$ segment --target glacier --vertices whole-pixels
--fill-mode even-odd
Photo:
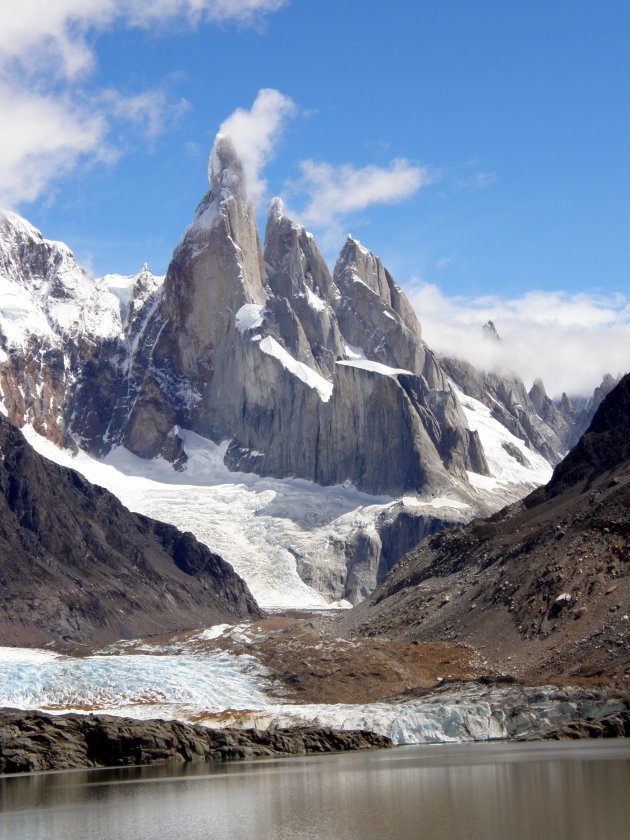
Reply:
[[[270,610],[350,608],[348,600],[332,599],[303,581],[297,570],[296,555],[333,572],[339,566],[339,546],[348,543],[359,529],[374,532],[377,518],[390,511],[405,510],[433,515],[446,509],[454,522],[468,520],[474,514],[469,493],[460,497],[404,495],[400,498],[367,495],[350,484],[324,487],[304,479],[279,479],[229,470],[223,463],[229,440],[219,446],[189,430],[178,429],[188,457],[185,469],[179,471],[162,458],[142,459],[119,445],[100,460],[79,449],[76,454],[59,448],[26,425],[22,430],[30,444],[43,456],[80,472],[90,481],[111,491],[131,510],[161,520],[191,533],[230,563],[246,582],[262,608]],[[543,472],[524,469],[499,447],[495,460],[497,469],[502,467],[502,480],[470,474],[502,502],[511,481],[533,480]]]
[[[0,648],[0,706],[59,714],[66,712],[108,714],[139,719],[172,719],[219,728],[232,726],[262,729],[297,726],[370,730],[390,737],[395,744],[439,743],[501,739],[525,736],[574,718],[593,717],[623,710],[623,700],[603,697],[597,691],[581,688],[461,685],[449,686],[416,699],[362,704],[292,704],[273,694],[274,684],[269,672],[251,654],[236,654],[206,647],[219,636],[232,634],[255,645],[248,628],[223,625],[191,635],[185,643],[156,645],[139,642],[121,642],[91,656],[75,657],[30,649]]]

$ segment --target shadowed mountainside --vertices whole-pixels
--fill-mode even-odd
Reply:
[[[41,644],[52,640],[98,644],[122,638],[196,627],[262,615],[248,588],[231,566],[188,533],[182,533],[174,527],[128,511],[110,492],[86,481],[79,473],[59,466],[40,456],[9,421],[0,415],[0,636],[3,644]]]

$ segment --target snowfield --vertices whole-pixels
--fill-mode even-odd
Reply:
[[[466,395],[451,382],[451,386],[462,406],[470,430],[476,431],[479,435],[492,477],[478,475],[474,473],[469,473],[469,479],[474,486],[480,489],[496,489],[500,484],[529,483],[536,485],[546,484],[550,480],[553,470],[549,462],[538,453],[529,448],[523,441],[515,436],[504,426],[492,417],[490,409],[480,401]],[[514,448],[520,452],[525,463],[523,464],[509,454],[509,448]]]
[[[406,495],[400,499],[371,496],[345,485],[323,487],[302,479],[261,478],[255,474],[232,472],[222,463],[229,441],[219,446],[192,432],[179,429],[189,460],[181,473],[161,458],[150,460],[139,458],[121,446],[114,449],[101,461],[79,450],[76,455],[60,449],[27,426],[22,431],[38,453],[62,465],[78,470],[91,482],[109,489],[129,509],[164,521],[191,533],[230,563],[246,581],[259,604],[266,609],[314,609],[351,607],[347,601],[331,601],[300,578],[296,568],[296,554],[319,567],[338,567],[340,545],[347,542],[359,528],[373,530],[377,517],[396,505],[418,512],[424,508],[429,515],[450,508],[454,520],[475,515],[468,501],[455,497],[426,498]],[[503,493],[511,482],[541,483],[551,470],[547,462],[521,444],[536,469],[526,469],[504,451],[500,444],[501,439],[518,440],[484,414],[488,410],[482,407],[466,409],[470,424],[477,423],[484,446],[488,445],[488,462],[498,478],[470,475],[471,482],[486,490]]]

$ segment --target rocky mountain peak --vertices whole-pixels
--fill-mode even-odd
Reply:
[[[0,217],[0,328],[7,346],[24,347],[33,337],[37,342],[60,347],[62,342],[80,337],[84,341],[94,342],[115,337],[120,333],[120,318],[117,300],[78,264],[71,250],[63,243],[45,239],[39,231],[24,219],[12,212],[1,212]]]
[[[282,199],[275,197],[269,204],[267,224],[265,234],[264,259],[268,284],[274,294],[287,295],[291,287],[293,294],[308,296],[311,307],[315,310],[321,310],[339,297],[339,292],[333,282],[327,265],[312,235],[306,229],[287,214]],[[319,302],[313,295],[320,297]]]
[[[227,135],[217,134],[210,154],[208,166],[208,179],[213,195],[218,198],[224,198],[228,195],[232,195],[241,200],[248,201],[244,169],[231,138]]]
[[[163,282],[144,267],[136,276],[90,279],[83,272],[69,273],[72,255],[28,231],[29,247],[14,250],[21,278],[46,277],[47,289],[64,291],[54,314],[70,318],[80,300],[80,313],[91,313],[101,329],[100,342],[93,341],[89,325],[78,319],[78,340],[70,348],[66,333],[51,331],[66,342],[73,387],[58,378],[58,358],[40,375],[41,362],[20,373],[19,384],[28,398],[7,408],[22,423],[34,404],[43,419],[50,416],[49,399],[37,377],[53,381],[60,431],[67,423],[75,440],[99,455],[117,443],[146,458],[161,455],[177,464],[183,458],[179,429],[189,429],[218,443],[229,440],[225,462],[232,468],[280,477],[297,476],[325,485],[349,481],[368,492],[395,494],[405,491],[438,492],[454,481],[467,483],[466,471],[487,472],[482,449],[449,382],[445,365],[424,343],[414,309],[378,257],[349,235],[331,274],[313,236],[291,218],[278,198],[269,207],[263,260],[253,206],[248,197],[243,167],[230,137],[217,134],[207,170],[211,188],[202,199],[174,254]],[[504,384],[505,400],[530,410],[527,393]],[[47,301],[57,299],[48,292],[31,306],[34,316],[48,319]],[[111,331],[103,335],[105,302],[112,312]],[[9,377],[2,391],[17,391]],[[11,249],[17,238],[6,236]],[[513,428],[520,435],[521,420]]]
[[[421,339],[421,328],[415,313],[408,300],[378,257],[362,245],[359,241],[348,235],[334,268],[333,278],[342,296],[348,300],[356,300],[359,296],[365,299],[369,306],[377,306],[377,300],[369,300],[375,295],[386,308],[383,312],[392,319],[397,320],[415,335],[417,339]],[[366,294],[367,289],[372,295]],[[362,285],[364,290],[359,289]]]
[[[488,339],[496,341],[500,341],[500,337],[493,321],[489,319],[483,327],[483,335]]]
[[[548,398],[544,384],[540,378],[537,378],[534,382],[529,392],[529,398],[531,399],[539,414],[545,402]]]
[[[591,483],[602,474],[616,468],[630,460],[630,374],[626,374],[602,399],[587,430],[563,461],[557,466],[551,480],[547,486],[547,494],[554,496],[571,486],[583,483]]]
[[[157,292],[165,277],[153,275],[145,262],[136,274],[128,275],[108,274],[97,280],[97,285],[112,294],[118,299],[120,308],[121,332],[132,326],[137,315],[141,311],[149,297]]]

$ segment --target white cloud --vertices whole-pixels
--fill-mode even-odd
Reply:
[[[131,20],[141,26],[159,20],[167,20],[173,18],[186,18],[190,23],[197,24],[202,21],[215,22],[234,21],[246,25],[250,25],[260,20],[264,15],[278,10],[287,4],[289,0],[148,0],[121,0],[118,4],[129,16]]]
[[[421,321],[425,340],[437,352],[462,358],[483,369],[518,373],[529,387],[535,378],[541,377],[550,395],[559,396],[564,390],[571,395],[589,395],[606,373],[624,373],[630,371],[630,298],[620,295],[533,291],[516,298],[504,299],[494,296],[471,298],[461,296],[447,297],[433,284],[423,283],[410,291],[409,296]],[[483,336],[482,324],[493,320],[501,338],[500,343]]]
[[[87,37],[90,31],[104,29],[116,23],[128,26],[146,28],[173,22],[197,25],[203,22],[224,22],[232,20],[242,24],[252,24],[266,14],[277,10],[286,4],[288,0],[47,0],[4,0],[0,6],[0,61],[4,65],[17,61],[28,74],[39,71],[45,65],[56,70],[58,74],[71,78],[89,68],[95,59]]]
[[[262,177],[262,170],[272,157],[277,142],[286,122],[297,110],[293,100],[274,89],[261,89],[258,94],[250,110],[240,108],[233,112],[222,124],[219,130],[221,134],[230,136],[243,164],[246,176],[248,192],[254,203],[260,201],[266,189],[266,182]]]
[[[181,99],[177,102],[171,102],[164,90],[155,89],[144,91],[138,94],[127,96],[120,94],[117,90],[108,89],[102,93],[98,100],[102,104],[106,114],[112,118],[116,118],[131,122],[141,127],[143,135],[149,140],[153,140],[190,108],[190,104],[186,99]]]
[[[108,150],[104,141],[105,123],[102,115],[83,111],[66,96],[48,96],[29,91],[15,89],[0,81],[0,113],[11,116],[3,121],[3,128],[0,134],[0,203],[10,207],[20,201],[30,201],[42,194],[50,181],[72,168],[81,154],[90,153],[106,157]]]
[[[333,165],[328,163],[305,160],[300,163],[302,178],[296,183],[291,185],[293,189],[306,194],[307,202],[300,214],[301,219],[306,225],[322,231],[327,238],[338,235],[343,220],[351,213],[362,210],[372,204],[393,203],[406,199],[431,180],[428,169],[412,164],[404,158],[396,158],[386,168],[373,165],[357,168],[349,164]]]
[[[120,142],[115,146],[109,138],[113,127],[123,124],[127,135],[130,127],[141,136],[143,142],[151,142],[169,125],[176,121],[189,105],[184,99],[173,103],[163,90],[148,90],[128,97],[111,88],[89,98],[78,92],[41,92],[8,83],[0,78],[0,113],[10,115],[3,123],[3,129],[0,133],[0,205],[11,207],[27,201],[33,201],[43,194],[51,183],[71,170],[83,158],[111,163],[121,154]]]
[[[32,201],[43,193],[51,181],[70,170],[83,158],[112,160],[117,154],[108,138],[114,121],[133,124],[150,141],[186,108],[185,101],[172,102],[163,91],[154,89],[127,96],[115,91],[88,92],[89,72],[95,64],[94,35],[114,25],[155,29],[168,24],[195,26],[205,22],[234,22],[245,25],[253,24],[285,5],[286,0],[114,0],[4,0],[0,5],[0,111],[3,127],[0,137],[0,202],[14,206],[23,201]]]

